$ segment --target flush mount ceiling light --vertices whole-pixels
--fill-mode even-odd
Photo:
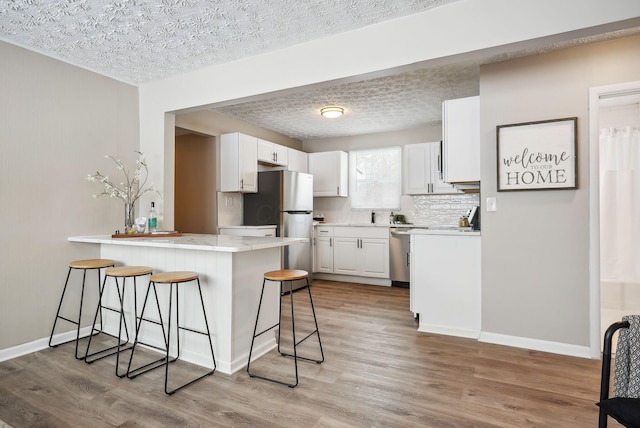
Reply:
[[[337,106],[327,106],[320,109],[320,113],[323,117],[330,118],[336,118],[342,116],[344,113],[344,108]]]

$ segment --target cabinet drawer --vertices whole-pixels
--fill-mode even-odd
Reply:
[[[389,239],[389,229],[386,227],[334,227],[333,236],[338,237],[370,238],[376,238]]]
[[[316,226],[315,231],[315,236],[318,237],[329,237],[333,236],[334,230],[333,226]]]

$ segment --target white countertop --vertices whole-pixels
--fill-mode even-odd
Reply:
[[[67,239],[72,242],[91,243],[130,246],[155,247],[224,252],[241,252],[272,248],[282,247],[294,244],[308,242],[307,238],[284,238],[276,237],[217,235],[202,234],[184,234],[180,237],[127,238],[113,238],[109,235],[91,236],[74,236]]]
[[[394,228],[428,228],[428,225],[412,224],[406,224],[374,223],[375,224],[367,223],[340,223],[322,222],[318,222],[313,224],[316,226],[331,226],[354,227],[371,227]]]
[[[467,236],[480,236],[482,231],[475,230],[471,230],[463,229],[465,230],[457,229],[413,229],[408,232],[412,235],[444,235]]]
[[[221,225],[217,227],[220,229],[226,228],[227,229],[270,229],[275,228],[278,226],[276,225],[265,225],[255,226],[235,225]]]
[[[428,225],[412,224],[398,224],[378,223],[374,224],[366,223],[317,223],[315,227],[324,226],[347,227],[370,227],[393,228],[400,228],[408,230],[402,234],[420,234],[443,235],[455,235],[478,236],[482,233],[478,230],[473,230],[469,228],[459,228],[455,226]]]

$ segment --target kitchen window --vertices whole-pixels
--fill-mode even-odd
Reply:
[[[349,190],[352,209],[400,209],[401,183],[401,147],[389,147],[380,149],[356,150],[349,153],[350,186]]]

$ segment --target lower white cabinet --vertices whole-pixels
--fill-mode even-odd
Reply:
[[[387,228],[381,227],[348,227],[336,226],[324,233],[320,232],[325,229],[316,228],[316,242],[315,249],[316,271],[319,272],[389,279],[389,232]]]
[[[411,250],[410,277],[411,310],[419,315],[419,331],[473,338],[479,338],[481,322],[481,236],[475,233],[454,232],[450,234],[411,234],[410,244]]]
[[[334,249],[333,244],[334,240],[333,235],[333,227],[329,226],[316,226],[314,254],[314,272],[329,273],[333,273],[334,269]]]

